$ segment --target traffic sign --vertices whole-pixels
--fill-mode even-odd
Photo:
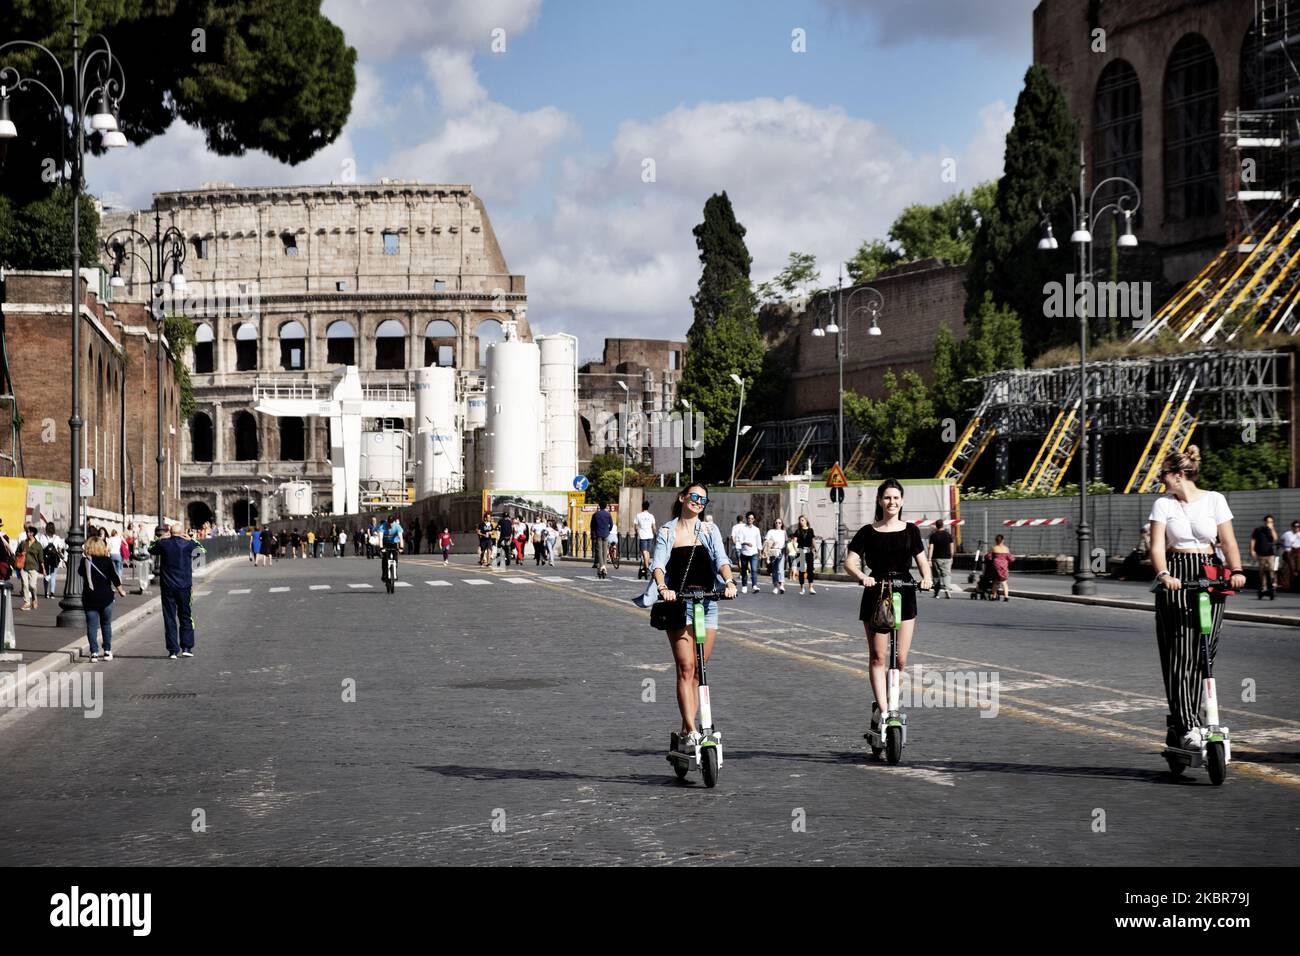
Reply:
[[[830,500],[834,503],[838,503],[842,501],[844,496],[844,488],[834,487],[830,489]]]
[[[577,475],[573,481],[573,486],[576,491],[583,492],[587,491],[591,484],[585,475]]]
[[[797,501],[804,504],[808,503],[810,495],[810,486],[806,483],[799,483],[797,486]]]
[[[837,488],[841,489],[847,487],[848,482],[843,471],[838,462],[833,465],[828,474],[826,481],[826,486],[830,488]]]
[[[95,476],[93,468],[81,468],[79,472],[79,497],[86,498],[95,496]]]

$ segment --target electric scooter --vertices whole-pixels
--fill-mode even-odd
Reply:
[[[671,734],[668,761],[673,767],[678,779],[684,779],[690,770],[699,769],[706,787],[715,788],[723,759],[721,733],[714,725],[703,648],[707,639],[704,600],[725,600],[725,592],[690,589],[677,592],[677,600],[692,600],[693,618],[691,622],[694,632],[699,702],[697,718],[701,739],[697,747],[687,749],[686,743],[676,731]]]
[[[1167,732],[1166,745],[1162,752],[1172,776],[1179,777],[1187,767],[1206,767],[1210,781],[1215,787],[1223,784],[1227,774],[1227,766],[1230,760],[1230,741],[1229,728],[1219,723],[1216,689],[1210,660],[1209,643],[1213,628],[1213,615],[1212,594],[1223,596],[1235,594],[1228,579],[1208,579],[1202,575],[1195,582],[1183,581],[1182,589],[1196,594],[1198,606],[1198,618],[1201,640],[1200,652],[1204,673],[1199,727],[1201,742],[1200,750],[1184,749],[1177,728],[1170,726]],[[1153,593],[1163,587],[1158,579],[1151,586]]]
[[[888,764],[895,765],[899,764],[906,741],[907,716],[900,709],[900,684],[901,672],[898,667],[897,643],[898,639],[898,626],[902,618],[902,591],[906,589],[917,590],[918,584],[908,575],[891,573],[878,580],[890,582],[895,626],[890,632],[889,653],[889,669],[887,675],[887,708],[881,713],[879,723],[863,735],[870,743],[873,756],[878,758],[883,749]]]

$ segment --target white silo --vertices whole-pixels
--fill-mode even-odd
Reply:
[[[545,432],[543,488],[550,490],[569,489],[578,471],[577,364],[577,338],[566,333],[538,337],[540,349],[540,386],[545,398]]]
[[[406,443],[404,434],[401,430],[386,429],[381,431],[363,432],[361,454],[361,478],[364,485],[403,486],[405,479]]]
[[[448,367],[426,367],[417,370],[413,381],[416,442],[416,498],[458,490],[462,472],[460,415],[456,395],[456,371]]]
[[[542,486],[541,461],[542,437],[540,427],[540,358],[538,345],[509,338],[505,341],[490,345],[487,350],[487,416],[486,439],[487,446],[485,487],[506,490],[539,490]]]

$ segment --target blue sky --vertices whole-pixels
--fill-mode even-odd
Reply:
[[[528,276],[530,322],[539,330],[579,334],[584,356],[597,354],[604,334],[679,337],[685,333],[698,267],[691,231],[710,192],[726,188],[748,233],[756,280],[768,279],[792,249],[816,253],[826,280],[864,238],[883,237],[891,220],[909,202],[931,202],[1000,173],[1002,142],[1031,52],[1031,0],[693,0],[647,4],[607,0],[325,0],[324,9],[359,51],[358,88],[351,119],[339,140],[299,167],[286,167],[258,153],[239,158],[210,157],[196,133],[180,125],[149,144],[90,162],[90,186],[114,204],[147,207],[150,189],[193,188],[208,180],[257,185],[338,181],[350,161],[360,182],[386,176],[434,182],[469,182],[484,199],[511,270]],[[942,181],[941,163],[957,160],[957,182]],[[505,52],[491,50],[493,30],[504,30]],[[804,31],[805,53],[792,50],[795,29]],[[655,163],[654,182],[643,181],[646,160]]]

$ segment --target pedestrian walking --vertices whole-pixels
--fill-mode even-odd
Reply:
[[[1014,562],[1015,557],[1011,550],[1005,543],[1004,535],[998,534],[988,556],[993,587],[993,599],[996,600],[999,588],[1002,593],[1004,602],[1009,600],[1009,565]]]
[[[541,567],[546,559],[546,522],[539,516],[530,527],[530,533],[535,562],[535,566]]]
[[[1198,447],[1190,444],[1184,453],[1169,454],[1162,462],[1159,476],[1167,493],[1154,502],[1149,518],[1152,536],[1151,561],[1162,587],[1156,594],[1156,633],[1164,686],[1170,712],[1167,718],[1168,737],[1187,749],[1200,751],[1202,740],[1198,729],[1203,683],[1199,605],[1196,595],[1182,590],[1182,582],[1207,576],[1207,568],[1224,571],[1224,561],[1231,574],[1230,587],[1240,591],[1246,584],[1232,523],[1232,513],[1223,494],[1196,486],[1201,456]],[[1208,648],[1209,666],[1213,667],[1224,610],[1223,599],[1211,601],[1213,623]]]
[[[181,523],[174,523],[167,527],[160,527],[160,537],[151,547],[149,552],[157,557],[159,565],[159,577],[166,646],[169,658],[193,657],[195,639],[192,608],[192,565],[194,552],[206,553],[206,549],[196,541],[183,536]]]
[[[1282,534],[1282,564],[1279,573],[1279,585],[1285,590],[1295,590],[1300,583],[1300,521],[1293,521],[1289,530]]]
[[[250,535],[250,560],[255,567],[261,564],[262,557],[262,533],[260,528],[254,527]]]
[[[558,531],[563,556],[569,556],[571,552],[571,530],[565,520],[561,520]]]
[[[20,610],[33,610],[39,608],[38,586],[43,587],[44,569],[44,551],[37,539],[37,529],[33,526],[28,526],[25,530],[25,537],[19,546],[17,554],[17,565],[20,569],[24,591],[24,602]]]
[[[87,539],[84,551],[84,558],[78,570],[82,583],[82,600],[91,662],[100,661],[100,639],[102,635],[103,661],[113,660],[112,645],[112,622],[115,593],[122,590],[122,580],[105,541],[99,538]]]
[[[592,516],[590,528],[593,545],[593,566],[603,578],[606,573],[606,566],[608,558],[608,540],[613,527],[613,521],[608,509],[608,505],[602,502],[597,512]]]
[[[515,517],[512,524],[515,559],[516,563],[522,565],[524,560],[524,549],[529,537],[528,525],[519,517]]]
[[[934,570],[934,598],[938,598],[941,590],[946,598],[951,599],[951,570],[953,558],[953,536],[944,529],[944,519],[936,519],[935,528],[930,535],[927,544],[927,556]]]
[[[453,539],[448,527],[444,527],[438,538],[438,545],[442,552],[444,567],[448,566],[450,551],[453,545]]]
[[[816,537],[807,515],[801,515],[798,520],[798,525],[794,533],[795,541],[798,552],[798,575],[801,588],[800,595],[807,593],[815,595],[814,579],[814,552]]]
[[[1276,565],[1277,536],[1273,515],[1264,516],[1263,523],[1252,531],[1250,547],[1251,557],[1257,559],[1259,570],[1259,585],[1256,598],[1261,600],[1266,596],[1275,601],[1276,595],[1274,576]]]
[[[495,528],[492,522],[490,513],[485,512],[481,521],[476,528],[479,552],[478,562],[480,566],[489,567],[491,563],[493,544],[493,536]]]
[[[762,547],[762,539],[760,531],[757,526],[755,513],[751,511],[745,515],[744,522],[734,530],[733,537],[737,544],[740,562],[741,594],[747,594],[752,586],[754,593],[758,593],[758,568],[759,552]]]
[[[43,581],[44,585],[44,596],[48,599],[53,599],[55,595],[59,570],[66,563],[67,549],[64,539],[58,535],[53,522],[47,522],[43,535],[38,535],[43,551],[45,573]]]
[[[125,541],[116,529],[112,529],[107,540],[108,556],[114,565],[120,581],[123,575],[124,563],[123,552],[125,548]]]
[[[788,537],[782,519],[777,518],[772,529],[767,532],[764,541],[764,554],[766,558],[773,585],[773,593],[784,594],[784,570]]]
[[[417,555],[420,553],[420,546],[423,536],[423,531],[418,516],[413,519],[409,532],[411,540],[411,553]],[[430,527],[430,537],[433,537],[432,531],[434,526],[431,522]]]
[[[885,586],[889,574],[909,576],[914,561],[921,574],[920,590],[928,590],[932,585],[930,564],[917,525],[901,520],[904,492],[900,482],[891,478],[882,482],[877,491],[874,521],[860,528],[851,541],[845,559],[845,571],[865,586],[859,613],[869,643],[870,659],[870,677],[874,698],[871,719],[872,731],[878,730],[882,702],[888,702],[886,680],[890,664],[889,649],[892,628],[883,628],[872,623],[879,604],[891,598]],[[905,674],[907,658],[913,638],[917,614],[916,590],[902,589],[901,618],[894,622],[897,632],[897,667]]]
[[[650,510],[649,501],[643,501],[642,509],[634,518],[634,523],[641,563],[638,573],[640,579],[648,578],[657,526],[654,516]]]
[[[734,567],[741,567],[742,576],[744,570],[739,559],[740,554],[739,547],[739,538],[742,533],[745,526],[745,520],[743,515],[737,515],[736,520],[731,529],[728,535],[729,556]]]

